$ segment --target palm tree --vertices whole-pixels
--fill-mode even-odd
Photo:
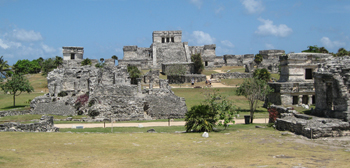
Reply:
[[[2,55],[0,58],[0,73],[1,75],[6,77],[7,75],[6,76],[6,71],[7,71],[11,70],[9,68],[9,66],[7,62],[7,61],[4,60]]]
[[[114,55],[110,58],[117,60],[118,60],[118,57],[115,55]]]

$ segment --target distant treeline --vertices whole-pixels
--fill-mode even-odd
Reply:
[[[47,76],[47,74],[51,71],[56,68],[63,63],[63,61],[62,57],[57,56],[53,58],[44,59],[41,57],[37,59],[35,59],[31,61],[27,59],[22,60],[18,60],[12,67],[12,71],[7,71],[7,76],[12,76],[13,73],[32,74],[38,73],[41,72],[43,76]]]

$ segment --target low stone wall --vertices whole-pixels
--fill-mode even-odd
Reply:
[[[42,117],[39,122],[40,123],[21,124],[21,123],[12,122],[1,124],[0,125],[0,132],[58,132],[60,128],[54,127],[53,118],[53,116],[42,116]]]
[[[314,139],[322,137],[331,137],[350,136],[350,124],[341,120],[332,118],[321,118],[313,116],[303,114],[299,114],[291,108],[286,108],[279,106],[272,106],[269,108],[273,108],[277,111],[281,118],[277,118],[275,122],[276,129],[282,131],[289,131],[310,138],[314,138]]]
[[[229,79],[244,78],[251,78],[252,76],[252,74],[248,73],[243,73],[236,72],[232,73],[221,73],[211,74],[211,78],[214,79]]]
[[[29,114],[30,112],[30,110],[26,110],[22,111],[0,111],[0,117],[10,116],[21,115]]]
[[[204,81],[206,80],[206,76],[202,74],[185,74],[187,75],[176,76],[172,76],[168,75],[167,77],[168,81],[169,84],[186,83],[191,83],[192,78],[194,79],[195,83]]]

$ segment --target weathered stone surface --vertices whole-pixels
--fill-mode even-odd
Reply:
[[[252,74],[250,73],[245,73],[236,72],[232,73],[221,73],[211,74],[211,78],[214,79],[230,79],[245,78],[251,78],[252,76]]]
[[[0,117],[10,116],[21,115],[29,114],[30,112],[30,110],[19,111],[15,111],[12,110],[8,111],[0,111]]]
[[[191,80],[194,79],[195,83],[204,81],[206,80],[206,76],[202,74],[184,74],[186,75],[174,76],[168,75],[167,78],[169,82],[169,84],[186,83],[191,83]]]
[[[60,128],[54,127],[53,118],[52,116],[42,116],[42,117],[39,122],[40,123],[36,123],[24,124],[12,122],[8,123],[0,124],[0,132],[58,132]]]

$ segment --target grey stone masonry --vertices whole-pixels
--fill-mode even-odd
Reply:
[[[84,49],[83,47],[62,47],[63,55],[63,60],[81,60],[83,59]]]
[[[30,110],[19,111],[15,111],[12,110],[8,111],[0,111],[0,117],[10,116],[21,115],[29,114],[30,112]]]
[[[169,82],[169,84],[187,83],[191,83],[191,80],[194,79],[195,83],[204,81],[206,80],[206,76],[202,74],[184,74],[186,75],[174,76],[168,75],[167,78]]]
[[[53,118],[53,116],[42,116],[39,123],[22,124],[20,123],[12,122],[8,123],[0,124],[0,132],[58,132],[60,128],[54,127]]]
[[[250,73],[245,73],[236,72],[232,73],[221,73],[211,74],[211,78],[214,79],[230,79],[245,78],[251,78],[252,76],[252,74]]]
[[[349,123],[338,119],[324,118],[317,117],[298,113],[290,108],[286,108],[278,106],[273,106],[269,107],[276,109],[280,118],[277,118],[275,122],[276,129],[282,131],[290,131],[302,135],[306,137],[315,139],[322,137],[331,137],[350,136],[350,127]]]

